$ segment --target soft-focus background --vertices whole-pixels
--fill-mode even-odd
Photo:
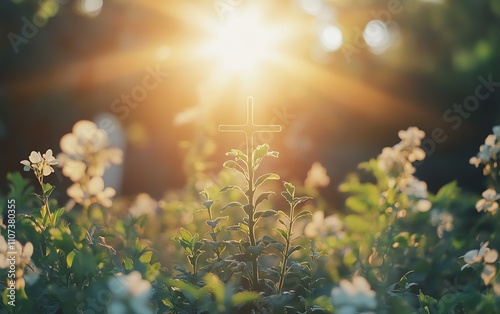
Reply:
[[[500,0],[475,1],[400,0],[295,0],[263,1],[235,0],[1,0],[0,6],[0,174],[21,170],[20,160],[26,158],[32,150],[60,152],[59,140],[80,119],[94,120],[104,113],[112,114],[105,119],[112,138],[124,138],[125,160],[120,194],[128,195],[146,191],[158,199],[165,191],[185,185],[186,156],[196,145],[217,171],[228,149],[241,146],[242,135],[216,132],[218,124],[244,123],[247,96],[254,96],[256,122],[282,124],[282,133],[261,136],[259,141],[266,141],[281,154],[273,169],[286,180],[303,180],[312,163],[319,160],[325,166],[332,181],[322,192],[335,204],[343,202],[337,185],[361,162],[377,155],[383,147],[397,143],[397,130],[417,126],[427,132],[428,140],[423,143],[429,157],[418,167],[417,176],[427,182],[431,191],[454,179],[463,187],[480,193],[485,189],[481,173],[468,163],[500,117],[500,46]],[[64,187],[65,180],[53,183]],[[3,180],[1,190],[8,188]]]

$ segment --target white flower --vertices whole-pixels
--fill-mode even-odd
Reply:
[[[445,212],[433,211],[431,215],[431,221],[434,226],[438,225],[437,226],[437,233],[440,239],[441,238],[443,237],[445,231],[448,232],[452,230],[453,230],[453,220],[454,222],[453,216],[449,213]]]
[[[44,155],[39,152],[32,151],[29,157],[29,160],[22,160],[20,163],[24,165],[23,170],[26,171],[33,169],[37,176],[47,176],[54,172],[52,165],[55,165],[59,162],[53,156],[52,150],[48,149]]]
[[[335,236],[340,237],[343,235],[342,231],[343,225],[341,221],[337,215],[331,215],[325,218],[323,211],[315,211],[312,216],[312,221],[307,224],[304,230],[304,234],[309,238],[323,238],[334,235]]]
[[[400,142],[392,147],[385,147],[377,159],[379,169],[392,177],[403,179],[410,178],[415,171],[412,162],[424,160],[425,156],[425,151],[419,147],[421,145],[421,141],[425,136],[424,132],[415,127],[411,127],[406,130],[400,130],[398,134],[401,140]]]
[[[154,216],[156,213],[157,203],[149,194],[145,193],[140,193],[135,199],[134,203],[133,204],[130,208],[129,210],[130,214],[134,217],[139,217],[143,215],[149,215]]]
[[[93,203],[97,203],[102,205],[105,207],[110,207],[112,204],[111,198],[117,193],[113,188],[109,187],[104,188],[104,180],[100,177],[92,177],[86,184],[80,183],[75,183],[68,188],[67,192],[68,196],[72,198],[78,203],[84,205],[89,205]]]
[[[400,151],[392,147],[384,147],[381,153],[378,157],[378,167],[383,171],[387,173],[396,172],[400,171],[403,167],[404,160],[402,156]]]
[[[497,136],[493,134],[489,134],[485,140],[485,145],[488,145],[490,147],[495,147],[496,143]]]
[[[497,272],[495,265],[487,264],[485,264],[483,269],[481,273],[481,278],[483,281],[485,285],[489,285],[491,281],[495,276]]]
[[[406,187],[406,191],[407,195],[411,197],[422,198],[427,198],[428,196],[427,186],[426,182],[420,180],[415,177],[412,177],[408,182],[407,186]]]
[[[116,275],[108,281],[108,286],[112,295],[110,302],[108,305],[108,313],[113,314],[126,313],[130,312],[125,309],[131,309],[132,313],[148,314],[153,312],[149,306],[149,302],[152,293],[151,289],[151,285],[149,281],[142,279],[141,275],[138,271],[134,271],[127,275],[120,273]]]
[[[15,274],[15,286],[17,290],[22,289],[25,285],[25,281],[23,277],[25,268],[32,264],[31,257],[33,253],[33,246],[31,242],[27,242],[24,246],[16,240],[13,247],[9,248],[9,244],[8,244],[3,236],[0,236],[0,268],[8,268],[10,265],[10,258],[15,257],[15,263],[16,267]],[[7,279],[8,286],[10,286],[10,280],[12,279]],[[29,280],[33,279],[30,276]]]
[[[336,287],[332,289],[331,296],[332,302],[336,309],[336,313],[359,313],[362,311],[373,311],[377,308],[376,293],[371,288],[369,284],[365,278],[356,275],[351,282],[347,280],[343,279],[339,282],[340,287]]]
[[[494,214],[498,208],[498,203],[496,202],[500,197],[494,189],[490,188],[485,191],[482,194],[483,199],[479,200],[476,204],[476,208],[478,212],[484,211],[488,211]]]
[[[17,254],[16,261],[16,265],[19,265],[23,267],[31,263],[31,257],[33,253],[34,248],[32,243],[31,242],[27,242],[24,246],[20,245],[22,244],[16,240],[15,243],[16,250]]]
[[[9,248],[9,246],[7,242],[3,236],[0,236],[0,268],[7,268],[9,265],[9,261],[6,259],[15,255],[15,265],[19,266],[23,268],[31,262],[31,257],[33,253],[34,248],[31,242],[27,242],[24,247],[17,239],[14,243],[14,247]]]
[[[314,162],[312,165],[310,170],[308,171],[307,176],[305,180],[305,186],[313,188],[320,187],[326,187],[330,183],[330,179],[327,174],[326,169],[326,168],[322,166],[320,162]]]
[[[64,175],[74,182],[77,182],[85,175],[86,165],[85,163],[79,160],[75,160],[69,159],[62,161],[64,164],[62,171]],[[64,154],[61,157],[65,158]]]
[[[60,139],[60,144],[62,152],[58,157],[61,161],[60,166],[63,167],[63,174],[68,177],[74,182],[78,182],[86,174],[90,177],[103,175],[105,170],[111,163],[118,164],[122,162],[122,151],[117,148],[109,147],[109,140],[106,131],[97,127],[95,123],[85,120],[80,120],[73,127],[72,132],[65,135]]]
[[[411,162],[420,161],[424,160],[426,155],[424,150],[418,147],[414,147],[412,151],[409,152],[408,156],[408,160]]]
[[[421,130],[416,127],[409,127],[406,131],[401,129],[398,133],[399,138],[400,137],[401,141],[405,146],[410,147],[417,147],[421,145],[421,141],[425,136],[425,132]]]
[[[469,267],[474,264],[484,263],[483,268],[481,273],[481,277],[486,285],[490,284],[491,280],[495,277],[497,270],[494,264],[498,258],[498,252],[494,249],[488,248],[489,242],[485,242],[479,250],[472,250],[468,252],[462,257],[466,263],[461,269],[462,270]]]
[[[484,164],[486,166],[483,171],[484,175],[488,175],[490,173],[491,169],[490,165],[488,164],[492,159],[496,159],[496,155],[500,152],[500,142],[497,141],[500,137],[500,126],[494,126],[493,129],[493,134],[488,135],[485,140],[485,144],[481,145],[478,154],[474,157],[470,158],[469,163],[473,165],[477,168],[480,164]]]
[[[407,196],[412,199],[416,199],[414,204],[412,208],[417,211],[422,212],[426,212],[430,210],[433,204],[427,199],[428,196],[427,185],[425,182],[418,179],[415,177],[411,176],[404,180],[400,183],[402,191],[406,192]]]
[[[481,263],[490,250],[487,246],[488,246],[489,242],[485,242],[481,247],[479,250],[471,250],[469,251],[464,255],[458,258],[463,258],[466,264],[462,266],[461,270],[471,266],[472,264]],[[498,255],[495,250],[495,252],[493,255]]]

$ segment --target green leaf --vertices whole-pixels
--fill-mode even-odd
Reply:
[[[412,270],[410,271],[409,271],[404,275],[401,278],[399,282],[399,285],[400,289],[406,289],[408,284],[408,280],[407,276],[415,271]]]
[[[214,294],[216,302],[216,303],[220,304],[224,302],[224,285],[221,281],[215,274],[209,273],[205,275],[204,280],[206,283],[206,289],[210,290]]]
[[[274,192],[270,191],[266,192],[264,192],[259,195],[255,202],[255,207],[263,201],[269,198],[270,195],[275,194]]]
[[[281,194],[285,199],[288,203],[292,204],[293,203],[293,199],[292,195],[285,191],[281,192]]]
[[[167,279],[167,284],[173,287],[179,288],[180,290],[189,301],[192,302],[199,298],[199,291],[198,287],[183,281],[174,279]]]
[[[273,216],[277,214],[277,211],[273,210],[267,210],[265,211],[260,211],[256,212],[254,216],[256,220],[257,219],[264,218]]]
[[[231,160],[224,162],[223,166],[229,169],[233,169],[237,171],[242,174],[245,178],[249,178],[248,177],[246,170],[239,164],[235,161]]]
[[[44,195],[48,197],[52,193],[55,188],[55,186],[53,186],[49,183],[45,183],[43,187],[43,191]]]
[[[203,204],[209,211],[212,205],[213,205],[215,201],[213,200],[208,200],[204,202],[203,203]]]
[[[269,146],[268,144],[263,144],[257,146],[253,153],[254,153],[254,159],[256,162],[260,159],[267,155],[268,152],[270,147]]]
[[[220,193],[225,192],[232,189],[235,189],[243,193],[244,195],[245,193],[241,187],[237,186],[233,186],[235,185],[231,186],[226,186],[220,190]]]
[[[149,264],[151,261],[153,253],[152,251],[147,251],[139,257],[139,261],[145,264]]]
[[[374,227],[373,226],[372,222],[366,220],[356,215],[349,215],[344,218],[344,220],[349,230],[359,232],[366,232],[372,229]]]
[[[214,228],[223,220],[227,219],[229,217],[227,216],[222,216],[224,217],[219,217],[214,220],[208,220],[206,223],[213,228]]]
[[[231,302],[234,307],[238,307],[248,303],[256,301],[256,300],[260,299],[260,295],[256,292],[244,291],[231,295]]]
[[[190,242],[193,236],[192,235],[189,231],[181,227],[180,230],[180,235],[182,239],[188,242]]]
[[[237,225],[233,225],[226,228],[227,231],[242,231],[248,233],[249,231],[249,227],[247,225],[240,223]]]
[[[125,257],[125,259],[123,261],[125,269],[129,271],[133,269],[134,268],[134,264],[132,260],[132,259],[128,258],[130,257]]]
[[[302,211],[298,214],[295,216],[294,220],[296,220],[300,218],[312,215],[312,214],[309,210],[306,210]]]
[[[293,202],[294,206],[298,205],[302,203],[312,199],[313,198],[306,196],[302,196],[304,197],[294,198]]]
[[[65,211],[65,208],[63,207],[58,209],[52,213],[52,223],[55,227],[59,219]]]
[[[246,225],[242,223],[240,223],[237,225],[241,228],[240,229],[248,233],[249,231],[249,227]]]
[[[268,173],[261,176],[256,180],[255,185],[254,183],[255,188],[259,187],[261,184],[268,180],[278,180],[280,179],[279,175],[272,173]]]
[[[239,202],[231,202],[227,204],[220,209],[220,213],[221,212],[226,209],[230,207],[239,207],[243,208],[243,204],[242,204]]]
[[[249,216],[253,213],[254,209],[255,208],[253,204],[247,204],[243,206],[244,212]]]
[[[347,198],[345,202],[346,206],[354,211],[361,213],[363,213],[367,211],[369,209],[366,202],[359,197],[357,196],[351,196]]]
[[[290,256],[292,254],[296,251],[303,249],[304,247],[300,245],[294,245],[296,246],[291,246],[288,250],[287,255]]]
[[[231,149],[231,151],[226,153],[226,156],[231,156],[235,157],[236,160],[242,160],[245,164],[248,163],[248,159],[246,154],[245,154],[241,151],[237,149]]]
[[[437,301],[433,298],[430,296],[423,294],[421,290],[419,294],[420,309],[424,309],[428,311],[430,313],[436,313],[438,309],[437,306]]]
[[[75,250],[71,251],[66,257],[66,261],[68,268],[71,268],[73,263],[74,258],[76,254]]]
[[[264,249],[264,246],[262,245],[257,245],[255,246],[250,246],[246,248],[247,251],[254,257],[260,256]]]
[[[288,182],[285,182],[283,183],[286,190],[291,197],[292,198],[294,198],[295,193],[295,189],[294,185]]]
[[[287,240],[288,236],[288,232],[286,230],[279,228],[275,228],[276,232],[277,230],[279,234],[286,240]]]
[[[285,248],[284,244],[283,244],[280,242],[274,242],[270,244],[272,245],[272,246],[280,252],[283,252]]]
[[[461,301],[461,295],[457,293],[458,294],[446,294],[441,297],[438,303],[438,312],[443,314],[452,312],[453,308],[458,305]]]

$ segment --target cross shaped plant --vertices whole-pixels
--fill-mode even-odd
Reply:
[[[219,209],[221,213],[230,208],[240,208],[244,214],[243,218],[230,226],[224,226],[222,222],[228,220],[227,216],[214,217],[214,202],[205,190],[202,194],[208,199],[203,203],[210,219],[206,222],[210,228],[207,238],[201,239],[197,233],[193,235],[185,229],[181,229],[181,234],[174,239],[183,246],[188,256],[188,260],[193,269],[192,273],[184,270],[178,278],[183,279],[182,288],[188,282],[195,286],[206,286],[206,273],[217,274],[223,282],[233,282],[236,291],[243,290],[256,292],[253,301],[260,299],[256,304],[268,303],[282,306],[294,299],[296,290],[305,288],[312,276],[312,262],[319,254],[311,250],[310,257],[303,253],[300,262],[293,260],[292,255],[296,252],[305,250],[304,245],[296,244],[301,236],[294,235],[294,225],[297,220],[310,215],[309,211],[298,211],[297,206],[311,199],[305,196],[301,197],[295,196],[295,188],[290,182],[283,182],[284,190],[281,194],[288,204],[288,211],[263,208],[266,201],[275,191],[260,191],[266,182],[281,179],[277,173],[258,173],[258,169],[265,158],[270,157],[278,158],[278,152],[271,150],[268,144],[262,144],[253,149],[253,135],[258,132],[279,132],[282,128],[277,125],[258,125],[253,122],[253,98],[249,98],[247,105],[247,122],[242,125],[222,125],[219,129],[225,132],[243,132],[246,137],[247,154],[236,148],[225,154],[234,158],[224,163],[224,167],[236,172],[243,177],[245,184],[224,186],[220,192],[235,190],[240,192],[242,201],[230,201]],[[257,234],[257,224],[264,222],[269,223],[269,217],[276,217],[274,232],[267,234]],[[225,231],[237,231],[245,233],[245,238],[238,240],[224,240]],[[207,264],[200,267],[199,258],[208,250],[213,259]],[[258,260],[264,256],[273,256],[274,265],[263,266]],[[306,308],[306,298],[300,298],[302,304],[295,308]],[[171,281],[170,285],[179,287],[179,282]],[[243,307],[230,304],[238,308]]]

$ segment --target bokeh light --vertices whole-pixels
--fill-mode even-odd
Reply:
[[[391,44],[391,40],[389,31],[385,23],[379,20],[373,20],[368,22],[363,32],[363,37],[365,41],[369,46],[370,50],[375,54],[380,54],[384,52],[389,48]]]
[[[320,35],[320,39],[323,46],[327,51],[335,51],[339,49],[341,47],[343,38],[342,36],[342,32],[341,31],[337,26],[329,25],[322,30]]]
[[[82,0],[80,3],[79,9],[80,13],[91,17],[96,16],[101,12],[103,4],[103,0]]]
[[[322,10],[323,5],[323,1],[321,0],[299,0],[299,4],[304,11],[312,15],[316,15],[320,13]]]

